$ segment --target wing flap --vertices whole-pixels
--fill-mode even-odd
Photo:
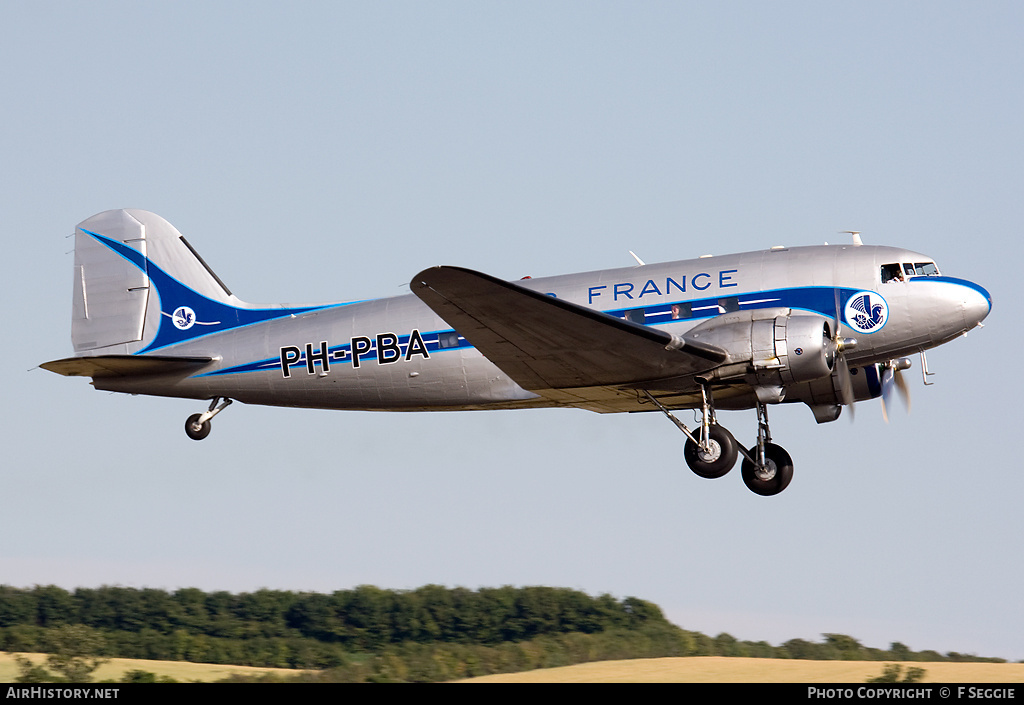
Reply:
[[[105,355],[97,356],[72,357],[43,363],[39,367],[65,376],[100,377],[133,376],[184,373],[190,373],[211,363],[215,359],[207,357],[186,357],[137,355]]]
[[[637,324],[468,269],[443,266],[424,270],[409,283],[413,292],[484,355],[525,389],[536,390],[628,384],[707,371],[726,360],[727,354],[721,348],[677,337],[659,329]]]

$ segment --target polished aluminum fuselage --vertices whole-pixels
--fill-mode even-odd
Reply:
[[[545,406],[581,406],[599,411],[631,411],[641,407],[622,401],[596,406],[572,404],[554,394],[525,390],[463,339],[414,295],[303,308],[301,313],[194,337],[184,342],[144,350],[151,354],[214,358],[214,362],[198,372],[134,377],[100,377],[93,380],[97,389],[192,398],[225,397],[253,404],[335,409],[388,410],[500,409]],[[728,311],[756,311],[780,315],[813,314],[843,324],[837,334],[857,339],[856,347],[846,356],[851,365],[868,365],[927,350],[971,330],[988,314],[992,302],[984,289],[968,281],[942,276],[918,276],[883,284],[879,269],[887,263],[932,261],[921,254],[890,247],[847,245],[778,249],[519,281],[521,286],[619,317],[625,317],[680,335]],[[872,331],[852,327],[843,310],[859,291],[884,299],[886,319]],[[753,395],[738,395],[732,407],[753,405]]]

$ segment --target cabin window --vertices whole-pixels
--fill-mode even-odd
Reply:
[[[626,311],[624,316],[626,320],[640,324],[645,324],[646,317],[644,308],[639,308]]]
[[[459,337],[458,333],[454,331],[442,332],[438,334],[438,343],[440,348],[444,349],[451,348],[455,348],[459,346]]]
[[[914,273],[918,276],[938,276],[939,272],[936,265],[931,262],[924,262],[920,263],[915,263],[913,266],[915,271]]]
[[[719,298],[718,304],[721,313],[726,313],[738,311],[740,307],[739,302],[737,297],[729,297],[720,299]]]
[[[671,317],[673,320],[684,319],[688,319],[692,317],[692,304],[688,302],[684,303],[671,304]]]

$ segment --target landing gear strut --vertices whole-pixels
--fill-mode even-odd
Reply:
[[[214,397],[207,411],[200,414],[193,414],[185,421],[185,433],[193,440],[202,440],[208,436],[211,430],[211,419],[232,403],[232,399],[220,397]]]
[[[768,422],[767,409],[763,403],[757,402],[758,422],[758,435],[757,444],[747,451],[741,469],[741,474],[744,482],[751,491],[763,496],[771,496],[779,493],[785,489],[792,479],[793,465],[790,455],[781,447],[770,442],[771,438]]]
[[[708,479],[714,479],[724,476],[734,466],[738,456],[738,444],[728,430],[718,425],[714,412],[711,396],[710,385],[702,384],[702,419],[700,428],[694,434],[663,405],[648,392],[644,391],[645,395],[688,437],[684,447],[684,457],[689,468],[698,476]]]
[[[715,416],[710,384],[699,379],[702,395],[700,429],[690,430],[647,390],[642,390],[644,395],[686,435],[687,439],[684,448],[684,456],[688,466],[698,476],[710,479],[721,477],[730,471],[741,453],[744,457],[741,472],[744,483],[754,493],[764,496],[777,495],[789,485],[793,474],[793,463],[789,454],[781,447],[772,443],[766,406],[762,401],[757,401],[758,427],[757,443],[749,449],[741,448],[730,432],[718,424]]]

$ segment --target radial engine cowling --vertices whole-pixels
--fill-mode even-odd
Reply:
[[[691,330],[687,336],[727,349],[732,363],[747,363],[738,376],[743,376],[748,384],[755,387],[784,389],[792,385],[828,377],[832,373],[836,358],[835,344],[832,339],[830,322],[821,316],[809,315],[792,315],[788,309],[775,309],[775,315],[766,315],[761,311],[726,314],[710,320]]]
[[[787,385],[819,379],[831,375],[835,362],[835,352],[828,321],[818,316],[801,315],[778,316],[771,320],[752,321],[751,334],[751,358],[758,385]]]

